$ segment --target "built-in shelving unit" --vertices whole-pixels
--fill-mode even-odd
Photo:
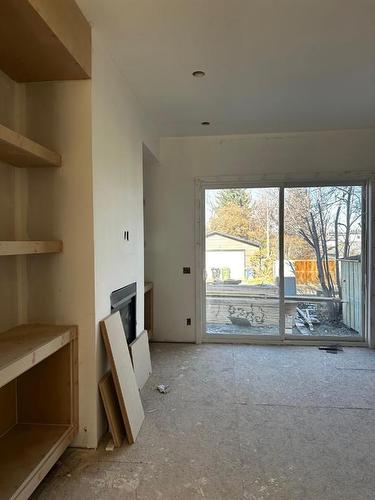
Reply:
[[[77,327],[38,325],[21,325],[0,334],[0,499],[25,500],[29,497],[77,434],[78,428],[78,372]],[[85,79],[90,78],[91,70],[91,28],[74,0],[53,1],[49,0],[0,0],[0,70],[17,82],[51,81]],[[62,163],[61,155],[0,124],[0,163],[22,168],[41,167],[60,167]],[[0,256],[18,256],[61,252],[64,244],[60,241],[0,241]],[[24,234],[27,220],[26,208],[26,174],[18,172],[15,176],[15,204],[20,203],[16,212],[19,234]],[[23,282],[24,259],[20,257],[21,278],[17,284],[20,288]]]
[[[77,383],[77,333],[75,327],[39,325],[22,325],[0,334],[0,497],[6,499],[27,499],[32,492],[76,435],[78,422]]]
[[[56,153],[18,133],[0,124],[0,161],[10,164],[17,167],[57,167],[61,166],[61,158],[60,154]]]
[[[0,241],[0,256],[23,255],[41,254],[54,253],[58,253],[62,252],[63,246],[63,242],[58,240],[54,241],[19,241]]]

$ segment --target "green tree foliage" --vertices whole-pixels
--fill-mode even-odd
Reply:
[[[230,204],[245,208],[250,208],[250,196],[247,189],[240,188],[234,188],[230,189],[224,189],[220,190],[216,197],[215,204],[215,208],[219,209],[226,206]]]

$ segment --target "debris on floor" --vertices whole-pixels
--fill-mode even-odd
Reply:
[[[298,307],[296,309],[298,314],[300,318],[300,321],[297,320],[296,323],[297,328],[298,328],[297,324],[300,324],[301,320],[302,321],[302,325],[306,324],[309,328],[310,331],[314,331],[314,324],[319,324],[320,322],[318,318],[312,313],[312,311],[307,308],[303,309]]]
[[[169,392],[170,390],[170,386],[166,384],[159,384],[157,387],[157,389],[160,393],[165,394]]]
[[[339,352],[343,352],[343,348],[342,345],[338,344],[331,344],[333,345],[323,346],[319,347],[319,350],[325,350],[327,353],[336,354]]]
[[[112,437],[108,442],[105,448],[105,451],[110,452],[114,451],[114,446],[115,448],[114,443]]]

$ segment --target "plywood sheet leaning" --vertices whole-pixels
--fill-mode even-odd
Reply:
[[[129,345],[132,358],[135,375],[137,383],[139,389],[142,389],[149,377],[152,372],[152,370],[150,354],[148,338],[148,334],[146,330],[144,330],[139,337],[138,337]]]
[[[106,414],[108,421],[109,427],[115,447],[120,447],[125,437],[125,429],[120,407],[111,372],[109,370],[102,378],[99,382],[99,388]]]
[[[121,320],[120,313],[118,312],[101,321],[101,330],[108,357],[110,362],[111,369],[114,382],[126,431],[127,439],[130,444],[134,443],[142,425],[144,418],[144,413],[136,380],[124,331]]]

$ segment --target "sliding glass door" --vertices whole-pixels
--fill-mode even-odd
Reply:
[[[205,336],[209,338],[264,338],[271,339],[306,338],[361,339],[364,334],[364,264],[365,258],[364,229],[365,185],[296,185],[204,188],[205,215],[204,248],[204,292],[203,319]]]

